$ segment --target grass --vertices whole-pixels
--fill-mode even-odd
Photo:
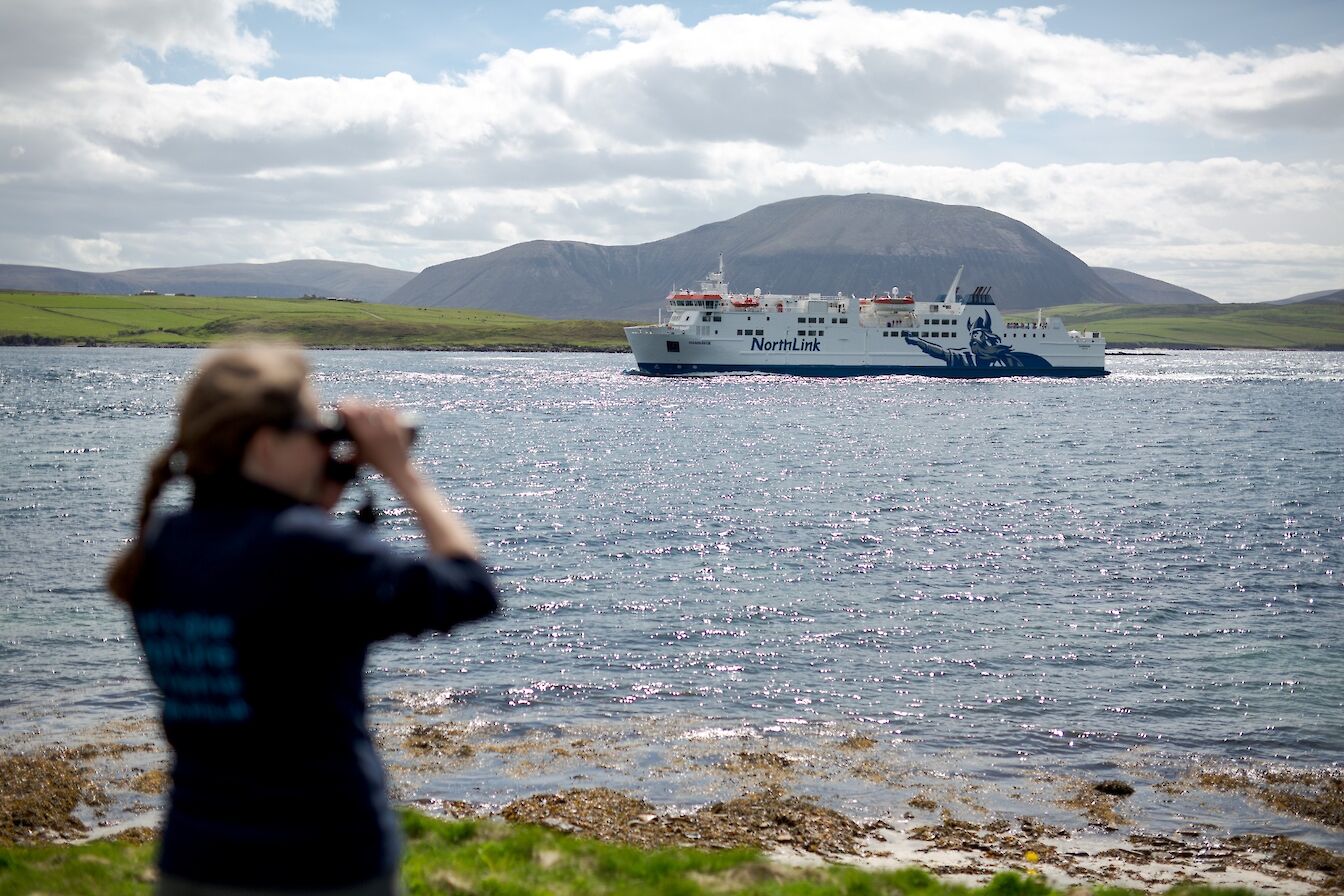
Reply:
[[[225,340],[257,336],[289,339],[309,347],[350,347],[404,349],[511,349],[621,351],[628,349],[620,321],[549,320],[514,314],[470,309],[429,309],[312,299],[265,299],[171,296],[136,296],[5,293],[0,294],[0,341],[8,343],[87,343],[103,345],[172,345],[201,346]]]
[[[553,320],[474,309],[431,309],[326,300],[0,293],[0,343],[80,343],[106,345],[206,345],[218,341],[256,336],[288,339],[309,347],[353,347],[403,349],[478,349],[627,351],[621,321]],[[1071,305],[1046,309],[1047,315],[1060,315],[1068,327],[1101,332],[1110,347],[1313,349],[1344,350],[1344,305],[1306,303],[1294,305]],[[1034,311],[1007,314],[1011,320],[1035,320]]]
[[[717,851],[676,848],[651,850],[612,845],[531,826],[484,820],[442,821],[407,810],[401,814],[407,846],[401,873],[411,896],[466,893],[517,896],[552,894],[559,896],[610,896],[634,893],[667,896],[899,896],[1059,896],[1044,879],[1006,871],[979,888],[947,884],[921,870],[867,871],[839,864],[800,868],[778,864],[752,850]],[[149,894],[153,888],[155,844],[115,841],[97,841],[71,846],[46,845],[0,847],[0,894],[60,893],[65,894]],[[1188,887],[1170,891],[1185,896],[1249,896],[1246,889]],[[1135,891],[1094,886],[1092,896],[1121,896]]]
[[[1156,347],[1179,348],[1230,348],[1344,350],[1344,305],[1302,303],[1286,306],[1264,305],[1116,305],[1078,304],[1044,309],[1045,316],[1059,315],[1070,329],[1099,331],[1106,339],[1108,348]],[[1011,321],[1035,321],[1035,313],[1016,312],[1006,315]]]

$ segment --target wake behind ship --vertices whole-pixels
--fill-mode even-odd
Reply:
[[[1067,330],[1059,316],[1030,323],[1006,322],[985,286],[964,297],[959,290],[960,268],[946,294],[935,301],[917,301],[912,294],[901,295],[897,289],[868,297],[808,295],[730,294],[720,258],[718,270],[710,273],[697,291],[673,290],[657,324],[624,328],[640,372],[655,375],[699,375],[733,372],[763,372],[815,376],[838,376],[903,374],[976,378],[1004,376],[1105,377],[1105,340],[1098,333]]]

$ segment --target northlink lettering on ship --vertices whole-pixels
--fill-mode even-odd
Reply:
[[[753,337],[751,344],[751,351],[780,352],[821,351],[820,339],[796,339],[766,340],[759,337]]]

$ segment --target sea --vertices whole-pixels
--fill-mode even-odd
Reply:
[[[462,800],[493,809],[521,796],[571,787],[609,786],[683,809],[755,786],[784,786],[862,818],[898,814],[922,791],[968,811],[1068,817],[1063,798],[1080,782],[1116,777],[1136,783],[1133,823],[1158,831],[1193,826],[1281,832],[1342,849],[1341,833],[1279,815],[1249,797],[1185,787],[1202,770],[1336,770],[1344,763],[1344,353],[1181,351],[1109,356],[1107,379],[938,380],[904,376],[836,379],[743,375],[669,379],[636,375],[629,354],[321,351],[309,355],[323,400],[360,395],[419,415],[418,462],[478,534],[503,596],[500,616],[446,633],[376,645],[366,671],[370,718],[403,801]],[[126,614],[102,589],[106,565],[132,533],[146,463],[169,440],[176,398],[200,353],[191,349],[0,348],[0,748],[134,741],[161,751],[156,698]],[[371,481],[381,536],[405,551],[424,544],[411,516],[381,482]],[[162,505],[182,506],[188,492],[174,486]]]

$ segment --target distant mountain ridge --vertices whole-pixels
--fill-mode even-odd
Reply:
[[[1279,305],[1296,304],[1307,302],[1325,304],[1344,304],[1344,289],[1332,289],[1312,292],[1298,295],[1275,301],[1270,304]]]
[[[1144,304],[1217,304],[1216,300],[1207,296],[1162,280],[1148,277],[1121,269],[1093,266],[1092,270],[1104,280],[1137,303]]]
[[[57,268],[16,265],[0,265],[0,287],[20,290],[92,293],[132,293],[148,289],[159,292],[190,293],[198,295],[292,297],[319,295],[381,301],[414,277],[415,273],[357,263],[321,260],[293,260],[264,264],[225,264],[183,267],[135,269],[104,273],[90,273]]]
[[[764,205],[732,218],[641,245],[607,246],[573,241],[539,240],[510,246],[484,255],[434,265],[419,273],[339,261],[295,260],[265,264],[225,264],[94,273],[23,265],[0,265],[0,289],[130,294],[142,290],[209,295],[292,297],[312,294],[418,306],[483,308],[552,318],[653,319],[671,287],[695,286],[723,253],[729,281],[736,291],[867,294],[896,287],[928,299],[944,292],[957,268],[964,265],[963,288],[989,284],[999,305],[1009,311],[1076,303],[1139,304],[1211,304],[1212,298],[1163,281],[1115,268],[1092,268],[1021,221],[978,207],[949,205],[880,194],[803,197]],[[1329,290],[1280,301],[1340,301]]]
[[[390,296],[388,302],[429,307],[474,307],[554,318],[653,319],[672,286],[694,286],[724,256],[727,276],[734,291],[867,294],[897,286],[929,299],[945,291],[959,266],[965,265],[962,288],[991,284],[998,304],[1010,310],[1083,302],[1131,304],[1135,301],[1106,282],[1082,261],[1023,223],[983,208],[942,204],[879,194],[798,198],[765,205],[738,216],[646,244],[609,246],[569,241],[531,241],[475,257],[430,266]]]

